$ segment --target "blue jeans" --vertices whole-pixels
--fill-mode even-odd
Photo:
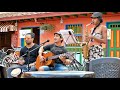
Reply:
[[[51,71],[49,70],[54,71],[61,71],[68,70],[68,69],[65,65],[61,64],[57,64],[55,63],[54,67],[44,66],[40,66],[45,69],[43,70],[46,71]]]
[[[40,66],[45,69],[43,70],[46,71],[63,71],[68,70],[68,67],[64,66],[66,65],[61,64],[57,64],[55,63],[54,67],[44,66]],[[39,79],[40,75],[38,74],[32,74],[32,76],[37,78],[38,77]],[[44,78],[46,77],[45,75]],[[49,75],[48,74],[48,76],[49,76]]]
[[[11,71],[16,68],[21,68],[22,70],[22,72],[24,72],[28,71],[28,65],[14,65],[16,66],[9,67],[7,70],[7,78],[13,78],[11,75]],[[36,71],[36,70],[35,66],[31,66],[29,70],[30,71]]]

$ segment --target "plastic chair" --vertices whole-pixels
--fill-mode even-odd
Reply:
[[[95,60],[90,61],[89,66],[89,71],[93,71],[95,74],[95,78],[120,78],[120,58],[114,57],[102,57],[104,58],[100,58]]]

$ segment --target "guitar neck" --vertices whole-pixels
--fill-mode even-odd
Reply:
[[[47,60],[53,60],[59,58],[60,55],[63,55],[61,54],[57,55],[56,55],[48,57]],[[72,56],[72,52],[71,54],[67,52],[68,53],[64,53],[64,56],[67,58],[71,56]]]
[[[48,56],[48,60],[55,59],[56,59],[61,55],[57,55],[49,57]]]

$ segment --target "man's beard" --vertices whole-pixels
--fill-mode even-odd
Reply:
[[[27,43],[25,44],[30,45],[32,43]]]

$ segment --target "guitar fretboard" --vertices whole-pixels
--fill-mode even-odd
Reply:
[[[48,57],[47,60],[56,59],[61,55],[56,55],[54,56]]]
[[[53,60],[59,58],[60,55],[62,55],[62,54],[61,54],[57,55],[56,55],[48,57],[47,58],[46,60]],[[73,55],[73,53],[68,52],[63,54],[64,55],[64,56],[68,58],[69,57]]]

